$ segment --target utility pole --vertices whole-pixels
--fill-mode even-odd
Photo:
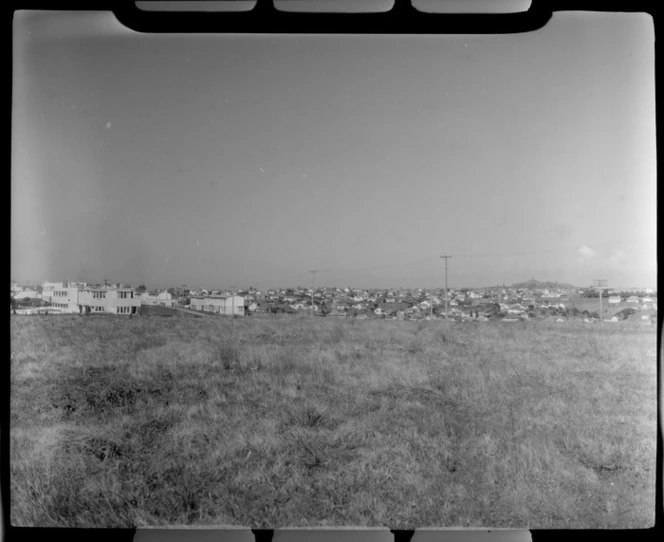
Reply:
[[[448,287],[447,280],[448,262],[447,260],[452,257],[449,255],[442,255],[439,257],[445,260],[445,317],[447,320],[448,302]]]
[[[311,304],[311,317],[313,317],[314,305],[314,299],[315,279],[315,274],[319,271],[315,270],[311,270],[309,271],[312,275],[312,283]]]
[[[603,318],[602,297],[602,288],[607,285],[607,280],[605,279],[595,279],[593,282],[594,286],[596,286],[599,290],[600,312],[600,324],[604,323],[603,322]]]

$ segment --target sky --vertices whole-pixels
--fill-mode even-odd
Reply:
[[[447,13],[511,13],[527,11],[531,4],[531,0],[412,0],[412,6],[421,11]],[[393,0],[273,0],[275,9],[288,11],[347,12],[387,11],[395,4]],[[247,11],[253,9],[256,4],[256,0],[156,0],[144,1],[138,0],[136,4],[137,8],[144,11]]]
[[[539,31],[508,35],[408,36],[141,34],[123,27],[110,12],[23,12],[15,14],[12,128],[11,279],[22,281],[67,280],[216,288],[309,286],[315,277],[316,286],[395,288],[438,288],[444,286],[444,254],[448,256],[448,287],[478,287],[536,279],[588,286],[595,279],[607,279],[609,287],[654,287],[656,283],[656,170],[653,19],[648,14],[559,12]]]

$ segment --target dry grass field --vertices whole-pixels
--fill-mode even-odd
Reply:
[[[197,319],[147,317],[11,316],[11,521],[13,525],[98,527],[179,524],[238,525],[265,528],[292,526],[384,526],[396,529],[431,526],[545,528],[646,528],[654,523],[656,426],[656,328],[627,322],[607,325],[532,322],[459,324],[451,322],[353,321],[289,316]]]

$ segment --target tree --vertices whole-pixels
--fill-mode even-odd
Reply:
[[[136,288],[136,293],[140,294],[139,295],[147,291],[147,288],[144,284],[140,285]]]

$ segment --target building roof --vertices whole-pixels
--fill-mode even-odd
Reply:
[[[84,291],[116,291],[129,292],[134,291],[133,288],[121,288],[101,287],[85,287],[81,288],[78,288],[79,290]]]

